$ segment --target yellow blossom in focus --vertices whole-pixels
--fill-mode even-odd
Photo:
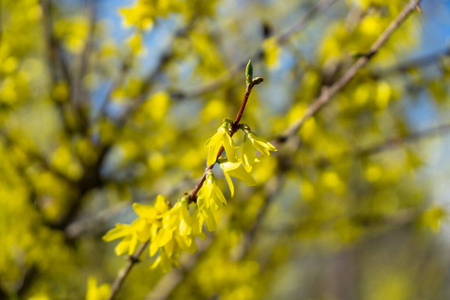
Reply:
[[[248,186],[252,186],[256,185],[256,182],[252,175],[246,172],[244,168],[242,166],[240,162],[235,163],[228,161],[221,163],[220,166],[224,172],[225,177],[229,186],[232,198],[234,195],[234,187],[233,183],[231,179],[231,176],[236,178],[242,181],[248,185]]]
[[[208,209],[212,207],[217,210],[221,209],[223,204],[228,204],[222,192],[215,182],[215,179],[211,172],[207,175],[205,183],[202,186],[198,193],[197,198],[197,204],[200,210],[204,208]]]
[[[260,152],[265,156],[269,156],[271,151],[277,151],[277,149],[269,142],[261,138],[257,137],[255,133],[250,131],[245,134],[244,138],[244,142],[241,147],[241,160],[244,167],[247,172],[250,172],[252,169],[252,167],[257,160],[255,155],[254,148]]]
[[[229,122],[228,121],[222,124],[222,125],[213,136],[206,141],[205,147],[208,148],[207,165],[209,166],[215,163],[217,158],[217,154],[222,146],[223,146],[226,152],[228,160],[231,162],[237,162],[237,152],[236,147],[228,131]]]

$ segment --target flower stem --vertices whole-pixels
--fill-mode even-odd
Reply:
[[[260,77],[257,77],[247,84],[244,96],[242,102],[241,106],[235,119],[231,127],[230,135],[231,137],[238,131],[239,127],[239,123],[242,117],[247,103],[252,90],[254,86],[259,84],[264,80]],[[196,197],[198,192],[202,186],[205,180],[208,173],[214,166],[220,156],[224,152],[224,147],[222,146],[217,153],[216,162],[215,162],[206,168],[201,178],[193,190],[189,193],[189,203],[196,202]]]

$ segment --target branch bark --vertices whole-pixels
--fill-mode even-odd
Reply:
[[[151,241],[146,241],[148,242],[143,243],[139,248],[133,255],[129,257],[129,262],[124,271],[120,273],[114,282],[112,286],[111,293],[108,299],[109,300],[113,300],[119,290],[125,279],[128,275],[135,264],[139,262],[140,257],[149,244],[150,242]]]
[[[303,116],[286,129],[284,133],[280,136],[277,139],[279,143],[284,143],[291,137],[296,134],[306,121],[320,111],[332,98],[336,94],[343,88],[353,79],[360,69],[364,67],[376,54],[379,50],[414,10],[418,7],[420,0],[410,0],[408,4],[404,8],[372,45],[367,53],[356,61],[342,76],[341,78],[328,88],[323,89],[319,96],[309,107]]]

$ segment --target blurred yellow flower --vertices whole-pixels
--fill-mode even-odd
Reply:
[[[108,299],[109,296],[111,291],[111,287],[107,284],[103,284],[99,286],[97,286],[97,279],[94,277],[90,277],[88,278],[87,287],[86,300],[104,300]]]

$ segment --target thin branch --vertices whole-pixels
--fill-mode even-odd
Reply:
[[[417,7],[420,1],[421,0],[411,0],[399,14],[390,24],[370,48],[367,54],[357,60],[342,76],[342,77],[331,86],[322,90],[319,96],[308,108],[303,116],[294,123],[277,139],[279,143],[284,143],[290,137],[296,134],[306,121],[320,111],[322,107],[326,105],[334,95],[347,85],[354,77],[361,68],[363,68],[387,41],[393,33],[407,18]]]
[[[334,155],[330,157],[320,156],[318,158],[314,158],[312,163],[316,166],[325,167],[333,163],[342,161],[346,158],[353,157],[357,157],[361,158],[379,154],[385,152],[396,149],[405,145],[405,144],[417,142],[427,138],[438,136],[442,136],[450,134],[450,123],[444,123],[425,130],[416,132],[409,135],[389,138],[382,142],[372,145],[364,147],[356,147],[347,151]]]
[[[47,61],[51,77],[51,82],[54,86],[58,81],[58,64],[60,65],[63,76],[69,89],[69,97],[71,97],[72,91],[71,77],[70,75],[69,68],[64,58],[58,41],[54,35],[53,31],[52,10],[52,4],[50,0],[41,0],[40,4],[42,12],[42,17],[43,27],[46,45],[46,49]],[[66,107],[64,103],[60,101],[55,101],[59,116],[65,131],[66,132],[71,134],[72,130],[66,121],[66,113],[65,111]]]
[[[143,88],[137,98],[133,101],[129,107],[127,107],[120,117],[118,121],[120,127],[124,127],[128,121],[132,116],[146,101],[149,97],[149,93],[151,90],[152,84],[154,80],[161,72],[171,61],[172,57],[173,59],[172,47],[167,47],[158,62],[158,65],[154,71],[150,73],[147,77],[143,82]],[[174,34],[174,38],[179,37],[185,36],[194,26],[199,19],[195,16],[186,26],[180,29]]]
[[[138,263],[142,254],[147,247],[149,245],[150,241],[146,241],[148,242],[143,243],[133,255],[129,257],[129,262],[124,271],[121,272],[116,279],[113,284],[111,289],[111,293],[108,299],[109,300],[113,300],[116,295],[124,281],[136,263]]]
[[[105,98],[101,103],[98,112],[94,118],[92,119],[91,124],[95,124],[106,114],[106,110],[111,101],[112,95],[115,89],[123,84],[131,67],[132,56],[130,54],[123,59],[121,63],[119,72],[117,76],[113,81],[111,85],[107,91]]]
[[[74,81],[74,97],[73,95],[75,105],[81,106],[85,96],[87,94],[83,86],[83,80],[88,70],[88,62],[89,56],[93,49],[94,39],[95,32],[97,23],[97,9],[98,7],[97,0],[86,0],[89,13],[89,18],[88,35],[83,49],[80,56],[79,61],[79,72]]]
[[[450,56],[450,47],[446,47],[445,49],[440,50],[415,58],[402,62],[392,67],[388,67],[387,69],[383,70],[375,71],[370,74],[376,78],[381,78],[387,76],[393,75],[396,73],[403,73],[412,69],[426,67],[436,62],[443,57]]]
[[[356,156],[363,156],[374,155],[401,146],[406,143],[414,142],[420,140],[424,138],[448,134],[450,133],[450,123],[445,123],[434,127],[421,131],[411,134],[407,136],[391,138],[381,143],[365,148],[356,151]]]
[[[114,282],[111,294],[108,300],[112,300],[120,288],[121,285],[146,247],[150,244],[150,240],[141,246],[138,250],[135,255],[130,257],[130,261],[126,268],[124,272],[120,274],[118,278]],[[254,86],[262,82],[262,78],[256,78],[247,84],[245,93],[243,99],[242,104],[234,122],[231,129],[230,136],[233,136],[236,131],[238,130],[240,121],[244,111],[251,92]],[[208,171],[212,169],[215,163],[206,168],[204,173],[199,182],[189,195],[189,202],[196,202],[196,196],[206,178]],[[218,152],[217,157],[218,159],[224,150],[223,146],[222,148]]]
[[[68,63],[63,55],[61,47],[58,41],[53,32],[52,10],[52,4],[51,0],[41,0],[40,5],[43,13],[42,18],[43,23],[47,49],[47,56],[49,63],[53,82],[57,81],[58,77],[56,71],[59,63],[64,79],[70,87],[72,81]]]
[[[254,86],[262,82],[262,78],[259,77],[254,79],[249,83],[247,84],[246,89],[240,109],[231,127],[230,136],[231,137],[236,133],[239,128],[239,123],[242,117],[244,111],[251,92]],[[216,162],[206,168],[200,180],[193,190],[189,193],[189,202],[195,202],[197,194],[206,179],[208,173],[214,166]],[[218,151],[216,161],[224,151],[223,145]]]
[[[223,75],[217,79],[204,85],[194,89],[186,91],[174,89],[170,92],[171,96],[176,99],[187,98],[194,98],[206,93],[211,92],[216,90],[229,81],[246,66],[247,62],[244,60],[234,66]],[[338,0],[321,0],[305,15],[294,25],[282,33],[275,37],[275,40],[278,45],[282,45],[289,41],[290,37],[296,33],[303,30],[310,21],[314,19],[314,17],[320,13],[325,11],[334,4]],[[251,57],[254,62],[258,61],[262,59],[264,55],[263,42],[261,45],[254,53]]]
[[[148,98],[150,89],[151,91],[152,84],[151,84],[156,76],[160,73],[169,62],[172,56],[170,51],[163,54],[161,58],[159,59],[157,68],[146,77],[143,81],[143,87],[139,95],[124,111],[120,116],[118,120],[118,127],[120,128],[124,127],[133,114],[137,111]]]

